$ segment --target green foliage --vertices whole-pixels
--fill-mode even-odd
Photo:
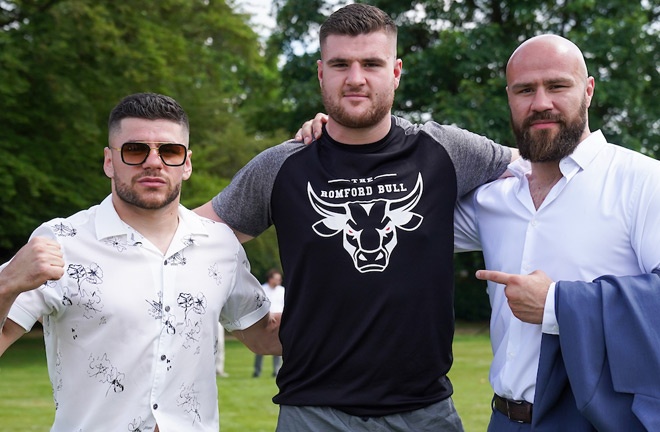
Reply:
[[[282,267],[279,257],[279,250],[277,242],[275,227],[271,227],[258,237],[244,244],[245,249],[250,261],[251,267],[251,271],[262,283],[267,281],[265,275],[267,271],[273,268],[277,269],[281,271]]]
[[[249,134],[248,113],[265,100],[275,79],[275,67],[266,63],[260,52],[260,45],[245,16],[235,14],[224,1],[174,0],[141,3],[87,0],[34,1],[11,1],[0,4],[0,85],[0,207],[4,222],[0,228],[0,256],[6,258],[23,243],[38,224],[55,216],[66,216],[100,201],[109,191],[109,182],[102,172],[102,150],[107,140],[106,122],[110,109],[125,95],[136,92],[152,91],[171,95],[183,105],[191,120],[191,146],[194,154],[195,176],[184,188],[184,203],[201,204],[211,198],[245,162],[260,150],[282,140],[282,133]]]

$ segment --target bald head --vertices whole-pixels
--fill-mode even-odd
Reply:
[[[528,39],[522,43],[513,53],[509,59],[506,70],[507,80],[507,84],[510,84],[511,75],[521,68],[529,69],[532,68],[545,69],[551,66],[562,68],[565,72],[574,74],[575,78],[580,78],[585,81],[588,77],[586,64],[582,53],[578,46],[569,40],[557,35],[545,34]]]
[[[585,60],[579,48],[569,40],[556,35],[541,35],[530,39],[521,44],[510,57],[506,70],[507,92],[513,129],[522,157],[533,162],[558,161],[572,152],[580,142],[590,134],[587,111],[591,103],[595,85],[593,77],[588,76]]]

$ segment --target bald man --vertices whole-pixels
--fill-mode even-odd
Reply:
[[[614,342],[621,352],[633,353],[642,346],[654,346],[658,330],[635,341],[620,335],[644,333],[630,328],[630,323],[641,324],[660,309],[660,277],[650,273],[660,265],[660,162],[608,142],[600,131],[591,132],[588,125],[588,109],[594,95],[595,79],[588,75],[583,55],[575,44],[557,35],[541,35],[523,42],[510,57],[506,70],[507,90],[512,124],[521,158],[508,167],[514,176],[482,186],[460,203],[455,214],[455,243],[457,250],[483,250],[487,271],[479,271],[477,277],[487,280],[492,310],[490,334],[494,357],[489,377],[495,393],[489,431],[527,431],[654,430],[660,411],[641,408],[651,404],[638,393],[641,376],[657,375],[657,369],[615,370],[616,362],[607,352]],[[552,280],[591,280],[603,275],[642,275],[632,279],[614,278],[608,289],[601,280],[594,284],[552,283]],[[660,365],[658,350],[644,350],[651,365]],[[629,309],[610,314],[602,310],[626,303]],[[650,289],[650,295],[634,295]],[[651,390],[657,403],[658,390]],[[628,316],[625,321],[611,317]]]

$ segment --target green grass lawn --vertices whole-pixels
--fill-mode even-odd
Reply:
[[[51,388],[48,378],[42,337],[28,335],[12,346],[0,360],[0,431],[5,432],[48,431],[53,419],[54,411]],[[261,378],[252,378],[253,354],[237,341],[228,338],[226,342],[226,372],[231,376],[218,379],[221,428],[222,432],[274,432],[278,412],[278,408],[271,400],[276,391],[274,379],[270,375],[273,369],[270,357],[264,358],[264,369]],[[487,378],[489,365],[492,358],[486,326],[462,326],[458,328],[454,346],[454,366],[450,374],[455,389],[454,400],[467,432],[485,431],[490,414],[489,406],[492,393]]]

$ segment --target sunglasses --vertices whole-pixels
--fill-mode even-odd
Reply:
[[[112,149],[120,151],[122,162],[128,165],[140,165],[145,162],[152,150],[155,150],[164,164],[168,166],[180,166],[184,164],[186,160],[188,151],[186,147],[182,144],[172,143],[166,143],[154,142],[158,147],[152,148],[147,142],[125,142],[120,148],[109,146]]]

